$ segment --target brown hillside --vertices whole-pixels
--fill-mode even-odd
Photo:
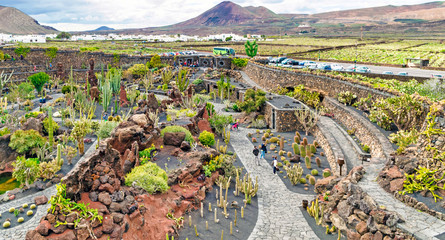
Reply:
[[[15,8],[9,7],[0,6],[0,32],[4,33],[19,34],[46,34],[58,32],[55,29],[48,27],[40,25],[37,21],[24,13]]]

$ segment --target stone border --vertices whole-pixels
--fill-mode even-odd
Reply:
[[[400,194],[396,191],[397,192],[393,192],[393,196],[400,201],[413,208],[426,213],[441,220],[445,221],[445,214],[431,209],[428,206],[412,197],[408,195],[404,195]]]
[[[337,160],[339,157],[344,159],[344,157],[343,152],[342,152],[340,147],[334,137],[327,129],[320,120],[312,133],[316,138],[316,139],[324,151],[332,171],[336,176],[340,176],[339,168],[338,167]]]
[[[343,123],[347,128],[356,128],[356,136],[365,144],[371,146],[371,153],[373,157],[389,159],[390,155],[394,152],[392,145],[386,137],[373,125],[367,119],[356,112],[341,104],[336,100],[329,97],[325,97],[323,103],[324,106],[331,110],[334,114],[334,118],[338,120]]]

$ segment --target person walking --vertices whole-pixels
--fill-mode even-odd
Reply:
[[[259,155],[259,150],[257,146],[254,146],[253,153],[255,157],[254,156],[255,161],[258,166],[261,166],[259,162],[258,153]]]
[[[277,166],[278,161],[277,160],[277,156],[273,156],[273,160],[272,164],[273,168],[273,172],[275,175],[278,169]]]
[[[267,154],[267,148],[265,144],[266,143],[262,143],[261,148],[261,153],[260,158],[264,159],[265,157],[266,152]]]

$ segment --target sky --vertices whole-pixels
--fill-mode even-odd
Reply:
[[[93,30],[100,26],[108,26],[116,29],[152,27],[169,25],[184,21],[197,16],[221,2],[221,0],[68,0],[0,0],[0,5],[5,6],[14,7],[24,12],[37,20],[40,24],[51,26],[61,31],[78,31]],[[434,1],[410,0],[356,0],[354,1],[326,0],[234,0],[232,1],[242,6],[264,6],[277,13],[317,13],[340,10],[371,7],[389,5],[406,5],[423,3]]]

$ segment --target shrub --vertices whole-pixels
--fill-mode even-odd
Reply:
[[[134,184],[146,190],[149,194],[153,194],[157,192],[161,192],[162,193],[168,190],[168,186],[167,182],[168,178],[167,173],[156,164],[151,162],[147,162],[146,164],[136,167],[129,173],[125,177],[125,184],[128,186],[132,186]]]
[[[39,165],[40,172],[39,170],[39,176],[45,180],[50,179],[52,179],[55,175],[61,168],[61,167],[57,162],[55,159],[49,162],[41,162]]]
[[[34,87],[31,83],[27,82],[23,82],[18,85],[11,85],[11,88],[8,94],[7,95],[8,100],[12,102],[16,102],[18,98],[22,100],[27,99],[32,99],[35,97],[34,94]]]
[[[256,119],[255,121],[254,119],[250,125],[252,128],[261,129],[266,128],[267,126],[267,124],[265,120],[263,119]]]
[[[338,101],[346,105],[351,105],[353,102],[357,97],[356,95],[349,91],[343,91],[338,94]]]
[[[258,110],[264,105],[266,101],[265,92],[261,90],[257,90],[255,91],[252,89],[248,89],[245,94],[243,102],[239,102],[237,103],[240,109],[245,112],[249,114],[251,112],[257,111]]]
[[[28,187],[31,184],[39,177],[39,173],[40,169],[39,162],[37,158],[33,158],[27,159],[23,156],[19,156],[14,163],[12,163],[14,170],[12,176],[17,179],[17,181],[21,183],[22,187],[24,185]]]
[[[215,143],[215,138],[213,133],[209,132],[204,130],[204,131],[200,133],[199,138],[199,140],[203,145],[208,146],[213,146]]]
[[[62,93],[65,94],[72,92],[71,91],[72,89],[74,93],[75,92],[77,91],[77,87],[75,86],[68,85],[64,85],[62,88]]]
[[[43,72],[39,72],[39,73],[34,74],[28,77],[28,78],[34,86],[39,94],[40,94],[45,83],[48,82],[49,78],[49,75]]]
[[[221,134],[223,133],[223,129],[229,124],[233,122],[233,119],[231,115],[214,114],[209,118],[209,122],[212,127],[215,128],[216,133]]]
[[[232,64],[239,68],[242,68],[246,66],[249,60],[245,58],[232,58]]]
[[[162,63],[161,64],[161,59],[159,55],[155,54],[155,56],[154,54],[150,60],[150,62],[147,62],[147,68],[157,68],[161,67]]]
[[[110,137],[111,135],[111,133],[116,127],[119,123],[120,122],[110,121],[105,121],[100,123],[98,131],[97,130],[96,134],[100,139],[104,139]]]
[[[364,152],[369,153],[370,151],[370,147],[367,145],[363,145],[362,148]]]
[[[166,132],[184,132],[186,134],[185,139],[185,141],[189,142],[191,145],[194,141],[193,137],[189,130],[185,129],[184,127],[178,126],[168,126],[161,130],[161,137],[163,137]]]
[[[4,127],[4,128],[0,130],[0,137],[5,135],[10,134],[10,131],[8,127]]]
[[[203,80],[198,78],[199,79],[197,79],[192,82],[194,85],[198,85],[203,83]]]
[[[128,69],[128,71],[133,77],[140,78],[146,75],[148,71],[146,66],[143,64],[136,64],[134,65]]]
[[[240,112],[241,111],[238,105],[236,103],[232,105],[232,109],[236,112]]]
[[[141,163],[141,165],[143,165],[150,161],[156,154],[157,153],[156,148],[154,144],[153,144],[148,148],[144,149],[143,151],[139,151],[139,156]]]
[[[32,129],[25,131],[21,130],[17,130],[11,137],[10,141],[9,146],[10,147],[15,150],[20,154],[25,154],[31,152],[33,155],[35,152],[35,148],[41,147],[45,144],[46,140],[45,138],[41,136],[38,132]]]
[[[396,144],[400,147],[397,149],[397,153],[402,153],[406,148],[408,146],[417,142],[417,139],[419,134],[415,128],[414,128],[409,131],[406,131],[402,130],[395,133],[390,134],[389,139],[391,142]]]

